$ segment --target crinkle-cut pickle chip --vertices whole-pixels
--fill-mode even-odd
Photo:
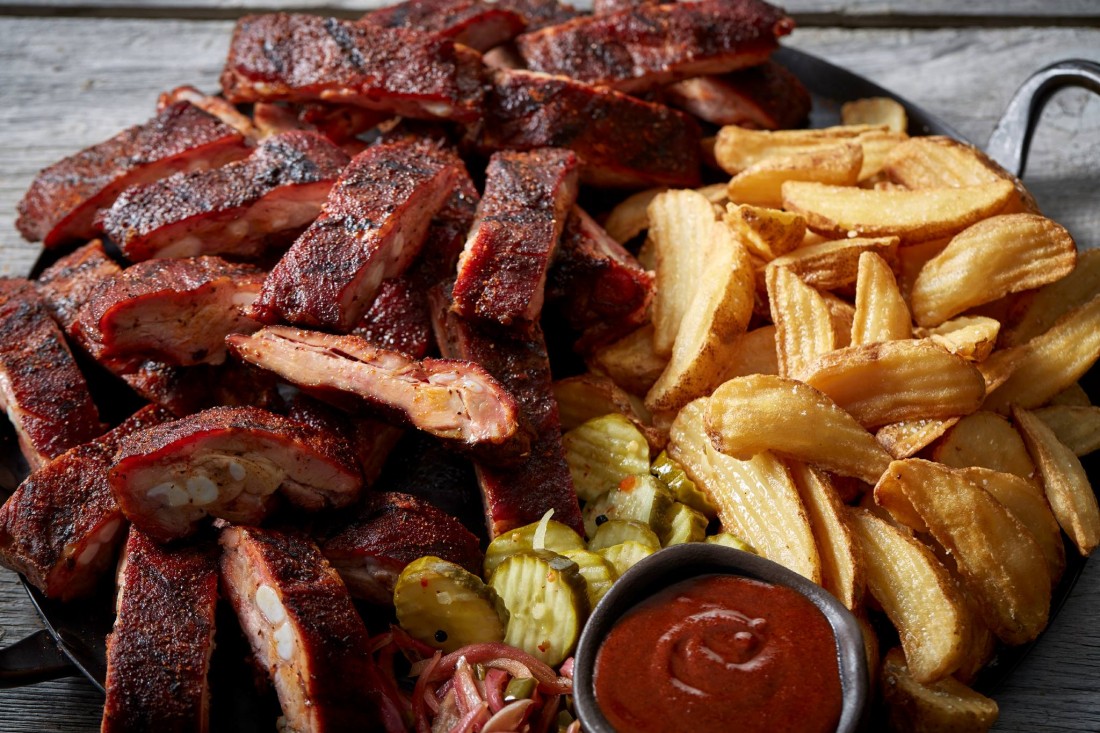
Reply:
[[[888,711],[889,729],[898,733],[929,733],[934,731],[951,732],[983,733],[991,728],[998,718],[999,710],[995,701],[980,694],[953,677],[948,677],[925,684],[918,681],[907,666],[901,650],[895,649],[887,653],[881,674],[883,695]]]
[[[395,585],[394,602],[398,621],[404,630],[419,641],[449,653],[469,644],[504,641],[507,612],[496,593],[477,576],[455,564],[432,556],[424,556],[405,566]]]
[[[705,419],[706,430],[715,448],[728,455],[745,460],[765,450],[819,466],[843,475],[855,477],[875,484],[890,462],[890,455],[855,419],[824,394],[800,381],[768,375],[752,375],[731,380],[720,386],[706,402]]]
[[[565,433],[562,438],[565,458],[579,498],[589,502],[617,485],[625,476],[649,473],[649,445],[644,435],[624,415],[612,413],[592,419]]]
[[[810,229],[837,237],[849,236],[849,232],[855,232],[855,236],[899,236],[903,245],[954,235],[971,225],[1001,210],[1016,192],[1012,183],[1005,181],[969,187],[916,190],[875,190],[794,181],[783,184],[783,208],[803,215]]]
[[[538,550],[546,550],[558,553],[568,550],[585,548],[584,540],[570,527],[551,519],[525,525],[502,533],[492,540],[486,549],[484,564],[485,577],[489,577],[498,565],[513,554]]]

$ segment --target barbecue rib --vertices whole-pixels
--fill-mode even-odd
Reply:
[[[158,97],[157,106],[159,112],[177,102],[188,102],[215,117],[225,124],[237,130],[246,140],[255,141],[260,135],[251,119],[222,97],[206,95],[191,85],[185,85],[163,93]]]
[[[214,168],[247,155],[248,151],[242,135],[205,112],[186,102],[178,102],[167,107],[146,123],[127,129],[113,138],[60,161],[40,172],[18,205],[19,217],[15,225],[29,241],[42,241],[50,249],[75,240],[87,240],[95,236],[94,219],[98,210],[109,207],[125,188],[154,181],[179,171]]]
[[[484,152],[502,149],[526,150],[546,146],[566,148],[575,152],[581,162],[580,176],[583,183],[602,187],[642,187],[659,185],[693,187],[700,184],[700,129],[690,117],[663,105],[644,101],[611,90],[595,87],[563,77],[527,71],[497,70],[492,73],[485,99],[485,116],[476,139],[476,145]]]
[[[515,42],[530,69],[569,76],[581,81],[633,92],[704,74],[718,74],[760,64],[778,47],[777,38],[791,32],[795,24],[782,11],[760,0],[699,0],[692,2],[658,5],[641,5],[611,14],[584,17],[519,36]]]
[[[468,122],[478,119],[480,90],[475,64],[462,60],[452,40],[403,28],[383,28],[379,26],[311,15],[277,13],[242,17],[236,25],[221,83],[226,98],[233,103],[267,101],[324,101],[351,104],[416,118],[437,118]]]
[[[570,5],[554,0],[495,0],[497,6],[516,12],[526,21],[526,27],[529,32],[548,26],[564,23],[580,15],[580,12]]]
[[[770,60],[761,65],[718,76],[706,76],[689,79],[671,85],[662,91],[662,97],[670,104],[693,114],[715,125],[733,125],[771,130],[799,127],[807,120],[812,105],[809,92],[797,77],[778,63]]]
[[[377,479],[388,456],[405,432],[401,429],[369,418],[357,418],[300,392],[291,398],[287,407],[287,415],[292,419],[318,429],[339,435],[350,445],[363,475],[365,486],[371,486]]]
[[[107,475],[120,441],[133,432],[171,419],[171,414],[149,405],[106,434],[67,451],[30,475],[0,508],[0,562],[23,575],[48,597],[68,600],[90,594],[115,557],[125,521],[108,483]]]
[[[236,334],[226,340],[233,355],[269,370],[313,396],[347,410],[372,412],[397,425],[410,425],[456,444],[502,460],[522,454],[529,447],[529,435],[520,426],[518,409],[512,395],[477,364],[453,360],[426,359],[418,361],[400,353],[381,349],[360,337],[332,335],[275,325],[250,335]]]
[[[113,365],[108,361],[108,366],[125,366],[129,371],[118,375],[133,391],[146,400],[166,408],[178,417],[184,417],[214,406],[251,406],[274,410],[281,405],[277,381],[269,372],[230,359],[218,365],[198,365],[190,367],[173,366],[154,360],[146,360],[137,364]]]
[[[398,4],[370,11],[361,18],[360,22],[387,28],[406,28],[449,38],[458,43],[480,51],[485,51],[508,41],[522,32],[526,26],[525,20],[519,13],[484,0],[407,0]]]
[[[60,259],[41,273],[35,285],[44,305],[64,333],[88,350],[79,333],[78,318],[81,309],[102,288],[122,272],[122,268],[107,255],[101,240],[94,240]]]
[[[324,540],[319,540],[321,551],[342,577],[352,596],[381,605],[393,603],[393,591],[397,578],[405,566],[420,557],[429,555],[453,562],[476,574],[480,574],[484,557],[480,549],[478,539],[457,520],[429,503],[410,495],[397,493],[370,493],[353,518],[344,520],[324,534]]]
[[[400,276],[416,258],[423,246],[432,217],[443,207],[463,171],[455,153],[431,143],[401,142],[371,147],[353,159],[332,188],[321,216],[301,235],[268,276],[251,312],[257,319],[267,323],[285,322],[346,332],[355,327],[370,306],[384,278]]]
[[[486,170],[485,192],[478,206],[476,218],[459,261],[453,296],[455,311],[466,318],[493,321],[505,325],[537,319],[541,311],[546,274],[569,210],[577,196],[577,160],[574,154],[565,150],[547,148],[526,152],[502,152],[493,155]]]
[[[250,642],[257,664],[272,678],[289,730],[307,733],[336,733],[383,730],[393,733],[406,731],[399,709],[383,691],[379,672],[374,664],[368,634],[341,579],[310,539],[297,534],[234,526],[221,531],[223,587]]]
[[[158,257],[185,257],[206,254],[224,254],[240,258],[259,257],[270,245],[285,243],[316,217],[331,186],[349,159],[345,153],[320,135],[306,132],[290,132],[265,139],[247,159],[213,170],[176,174],[158,182],[127,189],[100,218],[104,230],[132,262]]]
[[[212,548],[176,546],[161,547],[138,530],[131,527],[118,572],[117,617],[107,643],[106,697],[101,733],[205,733],[208,729],[209,697],[208,676],[213,649],[218,591],[217,558]]]
[[[356,500],[363,481],[348,444],[339,437],[258,408],[246,407],[218,407],[133,434],[122,442],[109,480],[126,518],[154,538],[164,542],[191,534],[209,514],[232,521],[258,523],[271,511],[276,490],[297,506],[312,510],[349,505]]]

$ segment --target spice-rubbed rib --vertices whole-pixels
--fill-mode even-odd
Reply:
[[[23,574],[27,580],[49,597],[68,600],[90,594],[114,559],[126,521],[110,488],[107,476],[120,440],[133,432],[171,419],[171,415],[160,408],[148,406],[102,436],[67,451],[30,475],[0,508],[0,563]]]
[[[214,638],[218,588],[217,556],[212,547],[160,546],[138,530],[131,528],[120,564],[118,575],[117,617],[107,641],[106,695],[101,733],[205,733],[209,728],[210,698],[208,680]]]
[[[40,172],[18,205],[19,217],[15,225],[29,241],[43,240],[45,247],[56,247],[72,241],[90,239],[95,236],[94,218],[99,210],[110,206],[122,190],[128,187],[154,181],[179,171],[214,168],[247,155],[248,149],[241,134],[188,102],[177,102],[166,107],[146,123],[127,129],[113,138],[60,161]]]
[[[780,10],[760,0],[699,0],[695,2],[655,5],[646,4],[609,14],[584,17],[519,36],[516,42],[529,68],[631,92],[647,89],[694,76],[723,73],[760,64],[778,47],[777,38],[792,32],[795,23]]]
[[[525,21],[528,32],[548,26],[560,24],[579,16],[581,13],[571,5],[554,0],[495,0],[495,5],[517,12]]]
[[[324,101],[351,104],[415,118],[438,118],[469,122],[478,118],[480,90],[476,65],[462,59],[452,40],[403,28],[389,28],[311,15],[277,13],[242,17],[236,25],[221,83],[226,98],[233,103],[268,101]]]
[[[483,151],[506,149],[525,150],[546,146],[566,148],[575,152],[581,163],[580,178],[583,183],[604,187],[636,187],[659,186],[694,187],[700,185],[700,129],[689,116],[661,104],[645,101],[611,90],[590,85],[561,76],[521,70],[497,70],[492,73],[485,97],[485,115],[476,138],[476,145]]]
[[[347,442],[330,433],[253,407],[219,407],[132,434],[122,442],[108,478],[126,518],[155,539],[166,541],[192,534],[204,517],[214,515],[234,522],[259,523],[272,509],[276,490],[293,504],[309,510],[347,506],[357,499],[363,480]]]
[[[528,435],[520,425],[519,411],[513,396],[480,366],[464,361],[441,359],[414,360],[406,355],[376,347],[364,339],[350,335],[333,335],[274,325],[250,335],[236,334],[226,340],[233,355],[269,370],[313,396],[347,410],[360,410],[375,413],[399,425],[410,425],[456,444],[502,460],[521,454],[529,447]]]
[[[661,94],[665,101],[715,125],[733,125],[772,130],[798,127],[807,120],[811,106],[810,93],[796,76],[778,63],[770,60],[761,65],[717,76],[703,76],[685,80],[666,87]]]
[[[542,308],[546,275],[568,213],[577,197],[578,165],[576,156],[568,150],[545,148],[526,152],[501,152],[493,155],[487,168],[484,194],[478,206],[476,218],[460,258],[453,292],[454,310],[465,318],[492,321],[506,325],[537,320]]]
[[[100,218],[104,230],[132,262],[159,257],[186,257],[207,254],[224,254],[238,258],[260,257],[272,244],[283,244],[297,234],[317,216],[332,184],[349,160],[345,153],[322,136],[310,132],[290,132],[265,139],[246,160],[235,162],[214,170],[176,174],[155,183],[127,189]]]
[[[268,276],[252,310],[254,316],[265,323],[285,322],[347,332],[357,325],[373,301],[383,279],[401,275],[417,257],[423,245],[433,216],[443,207],[462,173],[461,163],[453,152],[429,142],[401,142],[371,147],[354,158],[332,188],[320,217],[298,238]]]
[[[84,345],[76,327],[81,308],[102,288],[121,272],[122,268],[107,255],[101,240],[94,240],[58,260],[44,271],[35,282],[35,287],[42,299],[44,305],[64,333],[82,346]]]
[[[494,3],[481,0],[407,0],[395,5],[370,11],[361,18],[360,22],[391,28],[407,28],[450,38],[459,43],[479,51],[485,51],[508,41],[522,32],[526,26],[524,18],[518,13]]]
[[[214,406],[249,406],[273,409],[282,406],[282,399],[278,393],[278,384],[273,374],[234,360],[228,360],[218,365],[203,364],[187,367],[169,365],[157,360],[146,360],[136,364],[125,364],[127,371],[118,375],[133,391],[146,400],[166,408],[178,417],[184,417]],[[121,362],[107,362],[108,366],[121,366]]]
[[[157,105],[158,111],[162,110],[175,103],[181,102],[188,102],[208,113],[239,132],[246,140],[255,141],[259,136],[259,132],[249,117],[240,111],[223,97],[206,95],[191,85],[185,85],[163,93],[158,98]]]
[[[341,579],[311,540],[298,534],[236,526],[224,529],[219,540],[223,548],[221,571],[224,588],[252,648],[257,663],[273,681],[289,730],[305,733],[344,733],[348,731],[380,731],[402,733],[406,730],[399,708],[386,692],[373,659],[367,631]]]

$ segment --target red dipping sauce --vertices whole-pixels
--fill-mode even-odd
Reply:
[[[843,703],[835,637],[829,621],[813,603],[790,588],[735,576],[708,575],[677,583],[639,604],[616,623],[597,653],[594,674],[595,697],[605,717],[619,733],[777,733],[822,733],[836,729]]]

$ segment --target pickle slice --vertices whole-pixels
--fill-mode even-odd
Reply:
[[[581,575],[584,580],[590,607],[594,608],[612,586],[618,575],[613,565],[597,553],[585,550],[569,550],[561,554],[577,564]]]
[[[649,445],[644,435],[623,415],[614,413],[589,420],[565,434],[562,439],[566,460],[579,498],[589,501],[618,485],[623,478],[630,475],[648,473],[650,469],[649,458]]]
[[[708,543],[724,545],[736,549],[755,554],[759,554],[753,546],[734,535],[726,532],[722,532],[715,535],[706,537],[705,541]]]
[[[586,504],[583,513],[586,533],[591,539],[604,519],[635,520],[646,524],[660,537],[667,529],[667,513],[671,508],[674,500],[671,492],[662,482],[652,475],[646,474],[626,477],[613,489]]]
[[[561,554],[566,550],[585,549],[584,540],[577,533],[567,526],[551,519],[530,524],[503,533],[490,542],[486,550],[484,564],[484,577],[490,577],[501,562],[508,557],[519,552],[530,552],[536,550],[547,550],[551,552]],[[545,525],[542,537],[542,546],[534,547],[540,525]]]
[[[668,515],[668,529],[661,539],[664,547],[691,542],[700,542],[704,540],[708,520],[702,513],[683,503],[675,502]]]
[[[628,541],[596,551],[596,552],[610,562],[620,576],[636,564],[655,552],[655,549],[634,541]]]
[[[450,652],[468,644],[504,641],[507,611],[496,592],[478,577],[455,564],[433,556],[424,556],[407,565],[398,578],[394,593],[394,601],[398,622],[411,636],[435,648]]]
[[[647,524],[634,520],[613,519],[600,524],[588,545],[588,550],[594,552],[618,544],[629,541],[637,542],[655,551],[661,547],[659,538]]]
[[[707,494],[697,487],[680,464],[669,457],[666,452],[662,451],[652,464],[651,473],[666,485],[672,493],[676,501],[683,503],[699,512],[709,519],[717,516],[716,508]]]

